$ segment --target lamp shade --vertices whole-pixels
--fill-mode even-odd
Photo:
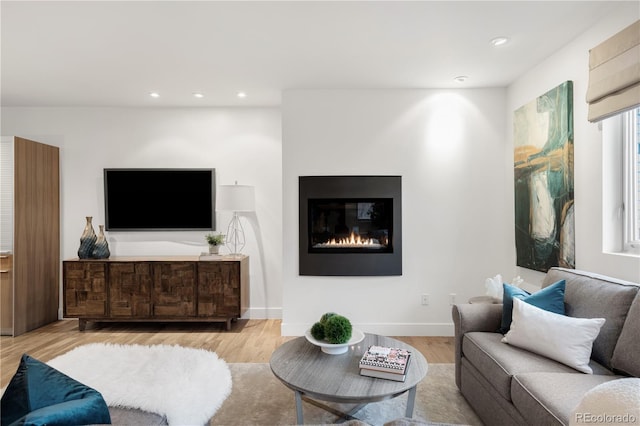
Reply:
[[[254,187],[247,185],[239,185],[219,185],[217,193],[217,210],[228,211],[243,212],[254,211],[255,205]]]

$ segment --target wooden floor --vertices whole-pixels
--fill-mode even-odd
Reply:
[[[45,362],[78,346],[91,343],[142,344],[142,345],[165,344],[207,349],[216,352],[221,358],[230,363],[268,363],[273,351],[280,345],[293,337],[284,337],[280,336],[281,320],[240,320],[233,323],[230,331],[226,331],[223,324],[199,323],[180,324],[176,323],[161,324],[155,323],[116,323],[88,324],[85,332],[78,332],[78,320],[61,320],[17,337],[0,336],[0,387],[6,386],[15,372],[22,354],[26,353],[35,358]],[[454,363],[453,337],[395,337],[417,348],[432,363]]]

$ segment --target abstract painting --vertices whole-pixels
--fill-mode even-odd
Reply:
[[[516,110],[514,114],[514,168],[515,190],[515,234],[517,265],[525,268],[546,272],[550,267],[557,266],[575,268],[574,197],[573,166],[574,137],[573,120],[573,86],[571,81],[567,81]]]

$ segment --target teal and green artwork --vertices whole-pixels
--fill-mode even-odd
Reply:
[[[546,272],[550,267],[557,266],[575,268],[574,197],[573,163],[574,143],[573,112],[573,86],[571,81],[567,81],[516,110],[514,114],[514,164],[515,194],[515,234],[517,265],[525,268]]]

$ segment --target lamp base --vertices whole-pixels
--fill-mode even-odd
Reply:
[[[245,233],[243,228],[239,217],[237,212],[234,212],[233,216],[228,226],[226,236],[226,246],[229,250],[231,255],[241,255],[241,251],[244,247],[246,242],[245,237]]]

